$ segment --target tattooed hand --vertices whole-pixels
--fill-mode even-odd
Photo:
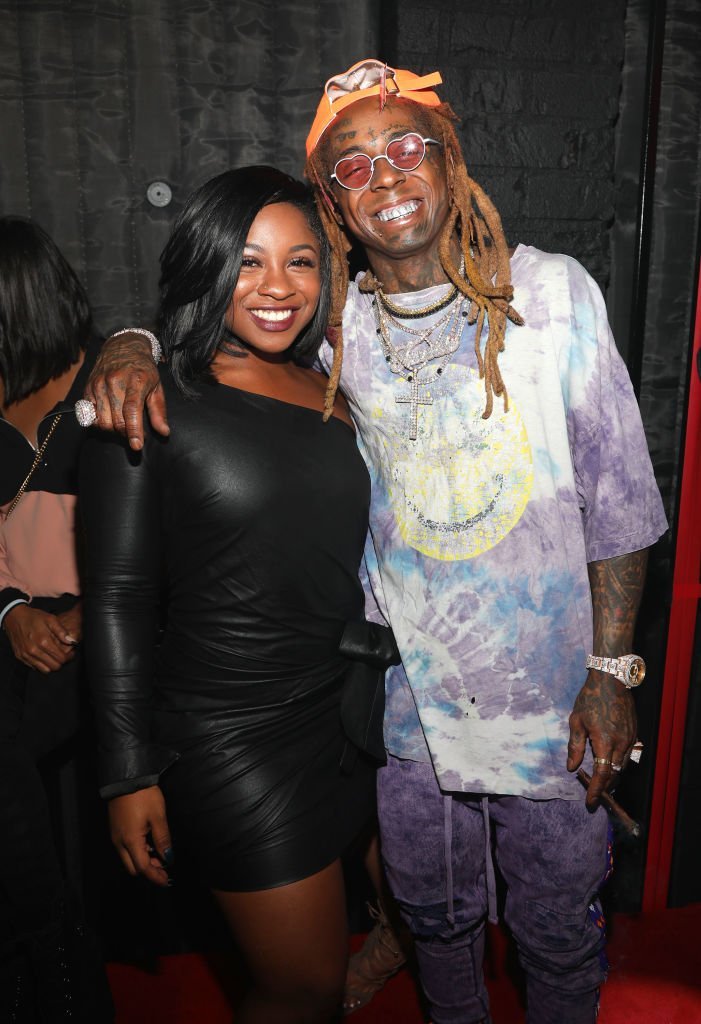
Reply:
[[[633,694],[611,674],[590,669],[585,683],[578,695],[569,722],[570,731],[567,770],[574,773],[581,765],[589,739],[594,757],[625,767],[638,730]],[[647,551],[643,550],[589,564],[588,571],[592,594],[594,638],[592,654],[611,658],[632,653],[634,628],[643,588],[647,561]],[[595,763],[591,781],[587,789],[586,804],[591,810],[597,806],[601,793],[609,788],[618,774],[607,764]]]
[[[610,674],[590,670],[585,683],[578,695],[569,721],[570,731],[567,766],[568,771],[576,771],[581,765],[589,738],[594,756],[625,767],[637,735],[637,719],[632,693]],[[611,769],[609,765],[594,763],[592,774],[586,797],[586,805],[592,809],[596,807],[602,792],[608,789],[618,774]]]
[[[96,426],[106,430],[113,430],[127,437],[132,449],[139,450],[144,446],[143,410],[145,404],[151,424],[158,433],[166,436],[171,432],[167,422],[165,401],[157,368],[153,360],[148,340],[137,334],[121,334],[107,339],[98,358],[87,384],[84,397],[94,403],[97,416]]]

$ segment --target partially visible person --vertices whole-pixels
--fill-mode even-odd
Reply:
[[[84,436],[73,416],[74,401],[81,395],[97,352],[87,297],[75,274],[51,238],[33,221],[9,216],[0,218],[0,899],[1,986],[0,1019],[55,1024],[72,1021],[99,1023],[113,1019],[109,990],[94,941],[79,918],[60,867],[43,780],[51,773],[51,756],[57,754],[78,732],[86,702],[82,680],[80,649],[82,630],[81,590],[75,530],[78,459]]]
[[[113,840],[128,871],[165,886],[172,863],[188,864],[212,890],[249,967],[252,985],[236,1015],[240,1024],[318,1024],[335,1019],[342,997],[348,942],[341,856],[374,813],[375,753],[382,758],[383,682],[373,641],[390,634],[381,627],[368,636],[359,571],[367,529],[369,482],[347,409],[340,397],[328,423],[323,418],[326,378],[309,366],[323,337],[328,317],[330,282],[329,252],[309,188],[270,167],[251,167],[225,173],[206,183],[187,200],[161,257],[159,333],[167,360],[160,373],[175,430],[166,441],[150,432],[139,458],[117,436],[92,435],[85,447],[81,489],[87,541],[86,643],[98,725],[101,793],[108,801]],[[166,626],[155,658],[153,638],[162,613]]]

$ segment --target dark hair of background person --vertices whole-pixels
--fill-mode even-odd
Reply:
[[[0,217],[0,374],[4,387],[4,404],[11,405],[26,398],[69,369],[86,345],[92,333],[92,318],[87,296],[75,273],[49,235],[32,220],[16,216]]]
[[[298,363],[310,362],[322,342],[327,325],[330,306],[330,256],[328,243],[318,215],[311,191],[308,186],[269,166],[250,166],[225,172],[208,181],[190,195],[161,254],[160,302],[158,316],[158,331],[174,380],[182,392],[191,397],[197,394],[196,384],[210,377],[210,365],[218,349],[225,345],[228,351],[245,356],[246,352],[226,324],[226,316],[241,268],[244,247],[253,221],[263,207],[287,202],[302,211],[319,242],[321,287],[319,305],[313,318],[291,347],[292,358]]]

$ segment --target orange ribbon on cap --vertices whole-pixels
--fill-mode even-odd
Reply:
[[[393,68],[378,60],[370,58],[356,63],[346,71],[329,79],[324,86],[324,96],[320,102],[306,142],[307,157],[312,153],[326,129],[345,108],[368,96],[380,96],[381,110],[388,96],[396,96],[429,106],[438,106],[442,101],[430,87],[443,83],[439,71],[422,76],[407,70]]]

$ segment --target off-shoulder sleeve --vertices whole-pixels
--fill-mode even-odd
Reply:
[[[85,601],[85,649],[97,729],[100,792],[106,799],[155,784],[161,774],[177,757],[176,753],[154,744],[151,735],[153,679],[159,610],[161,559],[159,487],[146,451],[134,454],[117,436],[94,433],[84,443],[80,476],[80,504],[86,543]]]

